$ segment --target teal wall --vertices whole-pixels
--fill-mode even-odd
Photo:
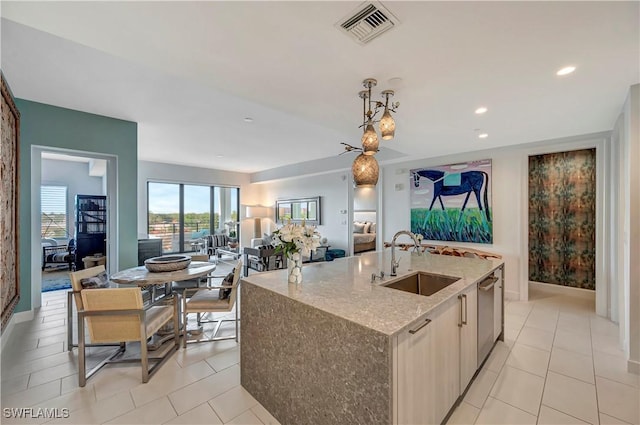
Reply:
[[[20,138],[20,214],[20,300],[15,312],[31,310],[31,243],[32,231],[30,227],[31,213],[31,145],[70,149],[118,156],[118,239],[119,267],[123,269],[137,265],[137,123],[77,111],[20,99],[15,100],[21,115]]]

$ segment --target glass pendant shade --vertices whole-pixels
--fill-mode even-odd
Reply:
[[[393,139],[395,131],[395,122],[388,109],[385,109],[384,113],[380,120],[380,129],[383,140],[388,140]]]
[[[378,150],[379,146],[379,142],[377,134],[372,124],[367,124],[363,135],[362,140],[363,153],[366,155],[374,155]]]
[[[352,170],[355,186],[360,188],[365,187],[375,187],[378,181],[379,173],[379,166],[377,161],[373,155],[367,155],[363,153],[357,156],[352,165]]]

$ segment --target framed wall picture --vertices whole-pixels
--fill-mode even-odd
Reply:
[[[315,225],[321,224],[321,197],[313,197],[311,198],[288,199],[276,200],[276,222],[279,224],[285,224],[288,222],[300,223],[304,221],[306,224]]]
[[[416,234],[420,234],[427,240],[485,243],[492,243],[491,174],[491,159],[411,170],[410,183],[411,221],[411,231]]]
[[[19,139],[20,117],[4,75],[1,75],[2,111],[2,123],[0,147],[0,277],[2,306],[1,325],[3,331],[11,316],[19,299],[20,292],[19,279],[19,253],[18,249],[19,241],[19,204],[18,200],[19,182]]]

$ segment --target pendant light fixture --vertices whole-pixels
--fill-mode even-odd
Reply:
[[[395,134],[395,122],[390,112],[394,113],[399,106],[399,102],[395,102],[389,103],[389,98],[394,95],[394,90],[387,90],[380,92],[384,98],[384,103],[380,101],[372,101],[371,89],[377,85],[377,80],[370,78],[366,78],[362,84],[366,88],[358,93],[359,97],[363,100],[363,122],[361,126],[363,129],[363,135],[361,141],[362,148],[357,147],[344,143],[346,153],[354,150],[361,152],[354,161],[352,166],[352,170],[354,181],[356,187],[375,187],[378,181],[379,173],[379,166],[377,161],[374,156],[379,150],[379,139],[374,124],[378,121],[381,134],[382,140],[389,140],[393,138]],[[382,107],[384,107],[384,112],[380,120],[374,119]]]
[[[386,90],[381,93],[385,96],[385,107],[383,115],[380,120],[380,129],[381,135],[383,140],[388,140],[393,139],[395,132],[395,122],[389,110],[389,97],[394,95],[394,90]]]
[[[377,184],[379,176],[379,165],[374,155],[369,155],[362,153],[357,156],[352,165],[352,170],[355,186],[359,188],[370,187],[375,187]]]
[[[379,140],[371,119],[371,110],[367,108],[368,102],[370,98],[371,85],[375,85],[376,84],[375,80],[369,79],[364,81],[365,87],[369,86],[367,90],[360,91],[359,95],[363,100],[363,122],[364,132],[362,138],[362,150],[365,155],[375,155],[379,147]]]

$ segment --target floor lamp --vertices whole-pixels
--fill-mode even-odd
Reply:
[[[261,223],[262,218],[266,218],[269,217],[269,208],[262,206],[246,206],[246,218],[254,218],[254,238],[262,238]]]

